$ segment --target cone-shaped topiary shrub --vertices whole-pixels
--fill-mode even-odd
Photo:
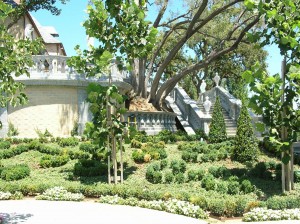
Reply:
[[[253,161],[257,159],[259,151],[257,141],[254,132],[250,116],[247,108],[245,104],[243,103],[237,125],[237,133],[235,137],[233,155],[233,159],[240,162]]]
[[[210,126],[209,134],[208,138],[210,143],[218,143],[224,141],[226,141],[227,137],[225,121],[223,116],[221,104],[219,98],[217,97],[214,108],[212,116],[212,118]]]

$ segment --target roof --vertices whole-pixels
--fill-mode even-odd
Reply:
[[[50,43],[48,44],[55,43],[62,43],[62,42],[51,35],[52,34],[57,34],[57,32],[54,27],[44,26],[43,26],[31,15],[32,18],[37,28],[43,39],[45,43]]]

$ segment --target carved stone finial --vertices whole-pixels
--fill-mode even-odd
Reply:
[[[217,72],[215,76],[213,79],[213,80],[216,84],[216,86],[219,86],[220,77]]]
[[[203,79],[201,84],[200,87],[200,92],[203,93],[206,91],[206,85],[207,85],[204,79]]]
[[[205,102],[203,104],[206,114],[208,115],[211,107],[211,103],[212,104],[210,100],[209,102],[209,98],[207,95],[205,98]]]

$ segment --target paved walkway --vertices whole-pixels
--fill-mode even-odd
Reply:
[[[65,202],[30,200],[25,200],[15,201],[9,200],[11,201],[0,201],[0,214],[5,217],[5,224],[75,224],[101,224],[105,223],[116,224],[206,224],[207,222],[179,215],[172,214],[164,212],[135,207],[103,204],[92,202]]]
[[[212,220],[207,221],[199,220],[179,215],[153,210],[142,208],[126,206],[102,204],[93,202],[72,202],[42,201],[30,199],[31,200],[21,200],[15,201],[11,200],[7,201],[0,201],[0,215],[4,216],[5,220],[4,224],[75,224],[101,224],[105,223],[116,224],[203,224],[214,223],[235,224],[244,223],[237,219],[224,221]],[[296,221],[264,222],[260,222],[260,224],[299,224],[300,220]],[[252,222],[251,224],[256,224]]]

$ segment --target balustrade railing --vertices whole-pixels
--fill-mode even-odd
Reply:
[[[30,75],[30,79],[45,79],[45,78],[49,79],[53,78],[54,79],[96,79],[102,81],[108,80],[108,74],[99,75],[98,77],[88,78],[83,74],[79,74],[71,67],[67,66],[67,60],[70,58],[65,56],[47,55],[36,55],[32,57],[34,64],[30,69],[29,67]],[[125,71],[119,71],[116,64],[113,60],[111,68],[111,75],[112,81],[123,81],[128,79],[129,73]],[[27,77],[21,77],[17,79],[27,79]]]
[[[149,134],[151,135],[156,134],[162,130],[169,130],[173,132],[176,131],[176,120],[175,122],[176,115],[175,113],[165,112],[157,111],[159,112],[152,112],[132,111],[128,111],[124,116],[125,121],[127,122],[129,126],[134,126],[137,130],[142,131],[146,131],[148,135]]]

